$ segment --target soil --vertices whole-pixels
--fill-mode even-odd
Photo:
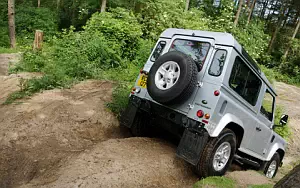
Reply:
[[[132,138],[127,129],[121,129],[115,116],[108,110],[106,104],[112,100],[113,83],[106,81],[89,80],[80,83],[69,89],[57,89],[40,93],[28,98],[9,105],[0,105],[0,187],[20,187],[24,188],[39,187],[191,187],[198,179],[192,171],[191,166],[175,156],[176,146],[168,140],[155,138]],[[287,112],[290,116],[290,125],[295,132],[294,137],[289,144],[289,148],[286,159],[291,162],[298,156],[297,152],[300,151],[300,147],[296,140],[300,138],[298,133],[300,129],[297,124],[299,116],[296,110],[300,102],[299,88],[281,83],[276,83],[276,88],[279,94],[278,102],[286,107]],[[255,171],[243,171],[239,168],[232,167],[233,172],[225,174],[238,182],[239,187],[246,187],[250,184],[257,184],[274,183]],[[4,102],[9,94],[19,89],[19,79],[40,76],[36,73],[24,73],[19,75],[0,76],[0,103]]]

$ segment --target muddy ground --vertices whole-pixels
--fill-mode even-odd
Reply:
[[[107,109],[106,104],[111,101],[112,97],[113,84],[108,81],[89,80],[78,84],[70,89],[59,89],[43,92],[22,100],[17,103],[8,105],[0,105],[0,187],[24,187],[28,188],[35,187],[191,187],[198,179],[193,173],[190,166],[175,156],[176,145],[166,139],[150,138],[132,138],[128,130],[120,128],[116,117]],[[296,110],[300,102],[299,88],[281,83],[276,83],[276,88],[280,96],[278,102],[286,107],[287,111],[291,116],[290,124],[296,133],[300,130],[297,123],[299,116]],[[258,173],[251,171],[233,171],[226,175],[236,180],[240,187],[245,187],[249,184],[257,184],[274,183]],[[18,79],[22,77],[27,78],[40,75],[24,73],[19,75],[0,76],[0,102],[4,101],[8,94],[18,89]],[[300,136],[296,134],[290,143],[287,160],[291,162],[298,156],[299,145],[296,141]]]

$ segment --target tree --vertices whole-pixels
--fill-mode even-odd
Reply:
[[[278,182],[276,184],[274,187],[275,188],[286,188],[299,187],[300,181],[300,165],[297,166],[289,173],[285,176]]]
[[[276,37],[278,33],[281,28],[283,19],[284,19],[284,14],[286,10],[286,7],[284,6],[282,6],[280,13],[280,15],[275,29],[272,35],[272,37],[269,44],[268,50],[268,54],[270,54],[272,51],[274,42],[275,42]]]
[[[295,39],[296,36],[299,30],[300,24],[300,18],[298,18],[298,22],[295,29],[292,37],[291,40]],[[289,45],[288,48],[287,48],[283,57],[283,59],[287,59],[286,58],[289,52]]]
[[[236,15],[234,23],[235,28],[236,27],[238,23],[240,14],[242,9],[242,7],[244,0],[239,0],[239,5]]]
[[[251,6],[248,17],[247,22],[247,26],[249,24],[252,16],[253,12],[256,2],[256,0],[254,0]]]
[[[186,4],[185,11],[188,11],[189,9],[190,4],[190,0],[186,0]]]
[[[40,0],[38,0],[38,9],[40,6]]]
[[[10,46],[11,48],[15,48],[16,47],[16,43],[15,28],[15,6],[14,8],[15,3],[14,0],[8,0],[8,24],[9,30]]]
[[[102,0],[101,11],[101,13],[106,11],[107,0]]]

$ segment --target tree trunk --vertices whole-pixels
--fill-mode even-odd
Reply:
[[[297,166],[289,173],[285,176],[278,182],[275,184],[274,188],[286,188],[299,187],[300,183],[300,165]]]
[[[42,49],[43,37],[43,31],[39,30],[36,30],[35,35],[34,43],[33,44],[33,48],[34,50],[38,50]]]
[[[247,21],[247,26],[249,24],[252,16],[253,12],[256,2],[256,0],[254,0],[251,6],[250,10]]]
[[[106,11],[106,8],[107,0],[102,0],[101,11],[101,13]]]
[[[292,42],[293,38],[294,40],[299,30],[300,24],[300,16],[298,19],[298,22],[296,26],[295,30],[291,39]],[[289,52],[289,47],[290,49],[289,45],[283,57],[283,59],[287,59],[286,58]]]
[[[283,19],[284,19],[284,15],[286,8],[283,8],[282,6],[281,10],[280,17],[279,17],[277,25],[274,32],[273,33],[271,40],[269,44],[268,50],[268,54],[270,54],[272,52],[273,46],[274,43],[277,35],[281,27]]]
[[[185,11],[187,12],[189,9],[190,4],[190,0],[186,0],[186,4]]]
[[[239,5],[237,13],[236,12],[236,17],[234,22],[234,26],[236,27],[238,23],[240,14],[242,9],[243,1],[245,0],[239,0]]]
[[[38,9],[40,6],[40,0],[38,0]]]
[[[11,48],[15,48],[16,47],[16,43],[15,28],[15,6],[14,8],[15,3],[14,0],[8,0],[8,24],[9,30],[10,46]]]

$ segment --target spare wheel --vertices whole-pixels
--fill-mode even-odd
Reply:
[[[160,103],[166,104],[175,103],[179,103],[184,101],[191,96],[196,86],[197,82],[197,73],[198,73],[196,64],[192,58],[185,54],[177,51],[173,51],[165,54],[158,58],[151,68],[149,74],[147,83],[147,87],[149,95],[156,101]]]

